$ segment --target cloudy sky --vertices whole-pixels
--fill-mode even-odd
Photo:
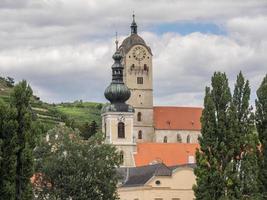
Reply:
[[[222,71],[227,73],[231,86],[233,86],[237,73],[241,70],[250,81],[252,89],[252,99],[255,99],[255,91],[267,71],[267,0],[223,0],[200,0],[196,1],[186,0],[0,0],[0,76],[12,76],[17,81],[25,78],[30,83],[36,95],[40,96],[42,100],[50,102],[62,102],[78,100],[104,102],[103,92],[111,80],[111,73],[112,55],[114,51],[114,35],[117,30],[120,42],[129,35],[132,13],[135,12],[138,25],[138,32],[152,49],[154,55],[153,59],[154,75],[154,101],[156,105],[202,106],[204,87],[210,84],[210,79],[214,71]]]

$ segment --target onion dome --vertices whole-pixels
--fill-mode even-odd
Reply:
[[[122,57],[123,57],[121,53],[118,48],[118,42],[116,39],[116,51],[113,56],[114,61],[115,61],[111,68],[112,68],[112,80],[111,84],[107,87],[104,93],[105,97],[109,100],[111,104],[106,106],[102,109],[102,112],[134,112],[134,111],[133,107],[125,103],[130,97],[131,93],[128,87],[124,84],[123,79],[123,66],[121,63]]]

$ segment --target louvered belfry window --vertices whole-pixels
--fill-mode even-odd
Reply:
[[[119,122],[118,125],[118,138],[125,138],[125,124],[123,122]]]

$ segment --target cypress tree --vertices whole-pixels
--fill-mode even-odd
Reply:
[[[204,108],[201,119],[202,126],[201,131],[201,135],[199,139],[200,147],[200,151],[197,151],[196,158],[197,167],[195,168],[196,180],[197,184],[194,188],[196,199],[203,199],[207,200],[222,199],[227,195],[227,183],[229,180],[225,172],[232,154],[232,150],[227,146],[229,139],[226,137],[229,129],[228,124],[228,112],[231,101],[231,95],[226,75],[224,73],[216,72],[212,78],[212,90],[207,86],[204,102]]]
[[[261,152],[259,156],[260,168],[261,191],[261,192],[264,196],[265,199],[267,199],[267,73],[257,91],[256,110],[256,122],[257,130],[258,132],[261,145]]]
[[[15,120],[15,117],[16,113],[14,109],[10,109],[9,105],[5,105],[1,100],[0,103],[0,200],[14,200],[15,196],[15,170],[16,158],[15,160],[16,134],[17,124]]]
[[[15,181],[15,200],[25,200],[32,199],[33,195],[30,180],[33,174],[33,149],[35,146],[35,132],[32,127],[32,123],[33,117],[30,106],[30,99],[32,95],[32,90],[25,80],[14,87],[14,90],[11,96],[11,107],[16,110],[16,115],[15,119],[18,125],[16,132],[16,158]]]
[[[235,116],[231,118],[233,127],[232,128],[234,136],[233,138],[234,142],[233,169],[234,178],[236,178],[235,183],[232,188],[233,196],[237,199],[254,199],[259,197],[259,185],[258,174],[259,176],[258,168],[259,168],[257,160],[258,147],[258,137],[255,130],[254,116],[252,112],[252,108],[249,104],[250,96],[250,92],[249,81],[245,80],[241,72],[240,72],[237,78],[234,91],[232,104]]]

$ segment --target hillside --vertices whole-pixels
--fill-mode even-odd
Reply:
[[[96,121],[99,126],[101,122],[100,111],[101,113],[102,103],[87,102],[77,101],[70,103],[51,104],[41,101],[37,96],[33,96],[31,100],[32,109],[36,115],[38,119],[46,125],[48,129],[51,128],[57,124],[64,123],[70,124],[70,123],[76,127],[82,125],[87,122]],[[1,99],[8,103],[10,99],[10,95],[13,89],[12,81],[11,83],[6,79],[0,76],[0,99]]]

